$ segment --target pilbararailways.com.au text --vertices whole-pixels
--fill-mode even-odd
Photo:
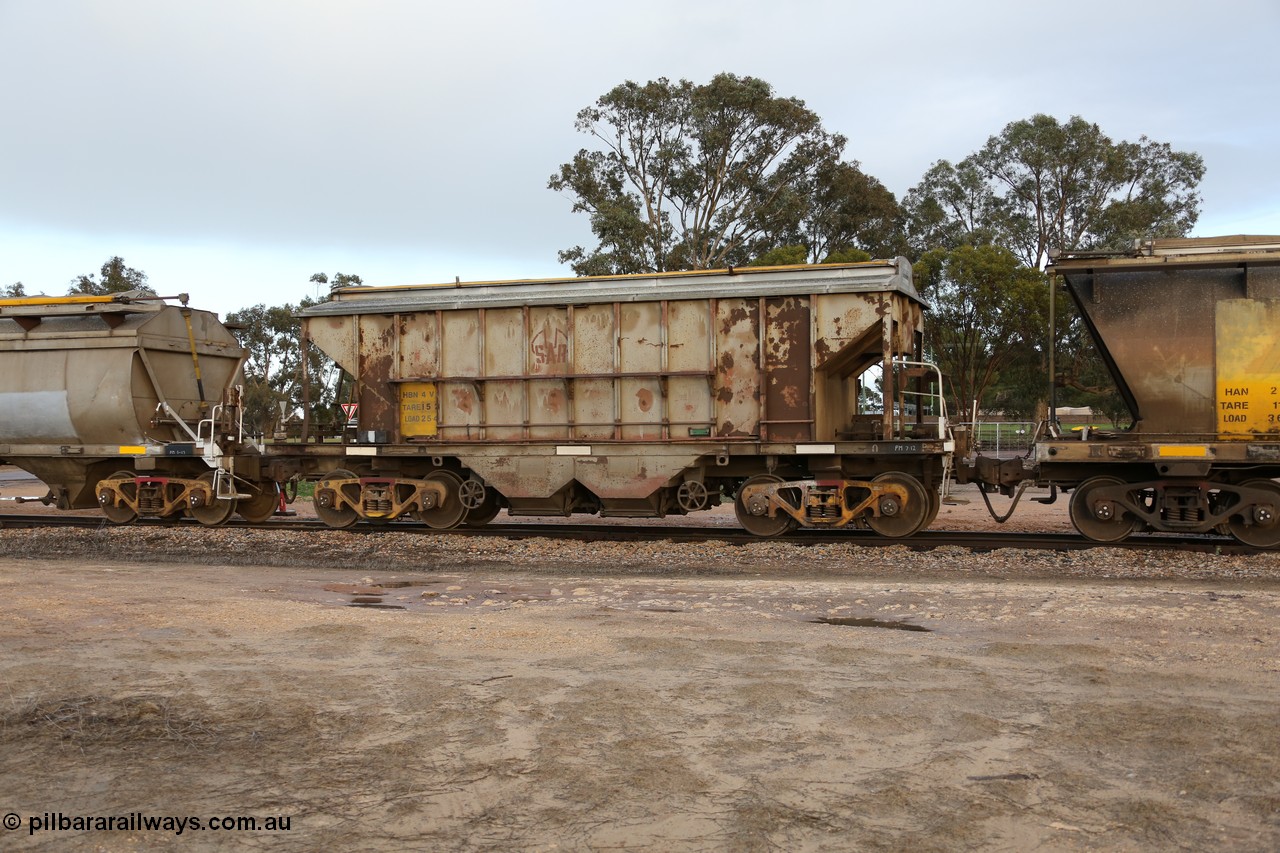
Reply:
[[[162,831],[181,836],[184,832],[225,831],[291,831],[291,816],[266,816],[262,817],[229,815],[202,817],[194,816],[155,815],[138,812],[110,815],[81,815],[58,812],[29,815],[24,819],[12,811],[3,817],[4,829],[16,830],[25,825],[29,836],[41,832],[140,831]]]

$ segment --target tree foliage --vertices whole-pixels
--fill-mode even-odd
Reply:
[[[6,286],[0,291],[0,298],[22,298],[27,296],[24,286],[21,282],[15,282],[14,284]]]
[[[1115,142],[1094,125],[1075,115],[1065,123],[1041,113],[1028,119],[1010,123],[979,150],[954,165],[944,160],[937,162],[903,201],[913,246],[919,249],[988,243],[1004,246],[1029,267],[1043,267],[1050,247],[1067,251],[1122,247],[1135,238],[1183,236],[1195,225],[1199,210],[1198,186],[1205,169],[1199,154],[1175,151],[1167,144],[1140,137],[1137,142]]]
[[[260,304],[230,314],[226,321],[248,353],[243,371],[244,379],[243,401],[246,424],[252,432],[270,435],[281,423],[301,418],[303,403],[303,371],[301,347],[301,322],[297,315],[300,310],[328,300],[329,296],[327,292],[318,299],[305,297],[296,305],[267,306]],[[321,429],[339,426],[343,423],[337,407],[341,376],[337,366],[317,348],[309,346],[306,368],[311,406],[309,413],[311,423]],[[360,276],[337,273],[331,278],[326,273],[315,273],[309,280],[333,288],[363,284]]]
[[[1205,171],[1201,157],[1143,137],[1136,142],[1114,142],[1096,125],[1076,116],[1063,123],[1045,114],[1010,123],[979,150],[954,164],[943,159],[935,163],[903,200],[909,246],[926,258],[930,250],[998,245],[1018,259],[1024,269],[1042,269],[1052,248],[1068,251],[1124,248],[1137,238],[1183,236],[1194,226],[1199,210],[1198,185]],[[959,359],[970,373],[957,379],[957,393],[1009,413],[1043,412],[1047,351],[1024,337],[1022,354],[1010,359],[1007,331],[993,326],[984,346],[992,362],[977,371],[973,353],[984,350],[962,334],[947,345],[969,347],[956,354],[934,352],[941,360]],[[1062,401],[1113,412],[1119,408],[1119,397],[1071,303],[1059,300],[1056,383],[1067,390]],[[985,288],[970,289],[975,316],[990,316],[992,311],[1026,313],[1032,304],[1047,306],[1048,289],[1044,284],[1033,302],[1010,302],[1006,294]],[[949,321],[954,305],[935,305],[934,327]],[[1022,290],[1022,272],[1009,278],[1009,290]],[[1040,320],[1040,336],[1048,344],[1047,320]]]
[[[1048,293],[1043,274],[1022,264],[1011,252],[998,246],[965,246],[954,249],[936,249],[926,253],[914,266],[914,281],[933,308],[925,334],[926,349],[942,370],[952,411],[965,418],[977,401],[979,410],[989,410],[984,398],[1006,369],[1026,360],[1027,353],[1035,351],[1044,338]]]
[[[742,264],[784,244],[803,244],[812,259],[835,249],[886,245],[893,240],[883,234],[897,221],[898,209],[891,193],[852,165],[839,161],[846,139],[823,130],[819,117],[796,98],[778,97],[763,80],[721,73],[704,85],[664,78],[641,85],[628,80],[578,113],[575,128],[593,138],[600,148],[582,150],[549,179],[549,188],[574,198],[573,211],[587,213],[599,245],[589,250],[579,246],[558,253],[580,275],[702,269]]]
[[[155,297],[156,293],[147,283],[147,274],[141,271],[127,266],[121,257],[113,256],[100,267],[100,279],[95,279],[94,274],[81,275],[72,280],[68,291],[68,295],[109,295],[135,291]]]
[[[902,210],[893,194],[877,179],[864,173],[857,164],[830,158],[819,163],[811,175],[803,176],[792,189],[799,196],[792,208],[796,213],[794,221],[784,223],[784,232],[766,235],[766,242],[775,245],[788,242],[807,246],[809,262],[827,262],[830,257],[841,252],[852,251],[862,252],[871,257],[893,257],[906,251]]]
[[[310,281],[319,285],[327,285],[330,292],[345,287],[362,285],[363,281],[359,275],[347,274],[340,272],[335,273],[331,280],[325,272],[317,272],[310,277]],[[328,296],[323,296],[319,301],[327,301]]]
[[[277,423],[298,405],[301,386],[299,368],[298,345],[300,326],[294,315],[296,309],[294,305],[270,306],[260,304],[228,314],[227,322],[248,352],[243,369],[243,402],[246,427],[253,433],[270,435]],[[283,415],[280,406],[282,401],[286,405]]]

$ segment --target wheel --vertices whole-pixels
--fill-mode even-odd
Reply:
[[[199,506],[191,505],[186,509],[194,519],[204,526],[218,526],[224,524],[236,511],[238,501],[234,499],[228,500],[220,500],[215,498],[207,503]],[[212,493],[215,489],[215,472],[209,471],[196,478],[201,482],[205,483]]]
[[[250,498],[244,498],[237,501],[236,510],[242,518],[251,523],[260,523],[272,518],[279,506],[279,488],[274,481],[262,484],[257,484],[258,494]]]
[[[761,537],[773,537],[781,535],[795,528],[798,524],[793,517],[779,509],[772,518],[768,514],[770,501],[764,495],[755,495],[744,500],[743,492],[748,488],[755,485],[784,482],[783,478],[773,475],[764,474],[751,477],[740,487],[734,504],[735,514],[742,527],[752,534]]]
[[[677,503],[684,512],[688,513],[706,509],[710,502],[710,495],[704,483],[690,480],[681,483],[677,491]]]
[[[126,505],[117,505],[109,498],[104,502],[100,491],[99,503],[104,516],[114,524],[128,524],[137,519],[138,515],[132,508]],[[119,491],[136,502],[137,494],[137,487],[134,479],[136,475],[130,471],[119,471],[105,479],[113,481],[119,481],[114,484]]]
[[[1069,505],[1069,512],[1073,525],[1085,537],[1096,542],[1116,542],[1124,539],[1138,528],[1139,520],[1109,500],[1100,500],[1095,497],[1096,490],[1124,485],[1123,481],[1115,477],[1099,476],[1087,480],[1076,488]]]
[[[461,523],[468,511],[461,501],[459,491],[464,482],[458,475],[446,470],[436,470],[427,475],[424,480],[441,483],[445,486],[446,496],[441,505],[425,510],[414,510],[414,516],[421,522],[435,529],[450,529]]]
[[[458,490],[459,500],[466,509],[471,510],[479,508],[484,502],[486,498],[486,489],[483,483],[477,480],[469,479],[460,484]]]
[[[1274,548],[1280,545],[1280,485],[1270,480],[1257,479],[1244,482],[1243,486],[1268,492],[1273,496],[1269,504],[1255,505],[1244,512],[1250,519],[1249,523],[1237,518],[1232,518],[1227,525],[1232,536],[1238,541],[1249,546],[1261,548]]]
[[[872,482],[902,486],[907,495],[905,503],[892,496],[885,496],[880,499],[880,516],[869,515],[866,519],[869,526],[878,534],[892,538],[903,538],[913,535],[929,523],[932,504],[927,490],[914,476],[890,471],[873,478]]]
[[[479,506],[468,509],[462,521],[462,525],[468,527],[481,527],[487,524],[495,518],[501,510],[498,494],[493,488],[486,488],[483,500]]]
[[[335,506],[331,497],[321,495],[320,490],[325,489],[334,490],[334,486],[328,484],[340,481],[357,479],[355,473],[342,469],[336,469],[323,477],[317,485],[317,493],[314,506],[317,515],[323,523],[332,528],[339,529],[350,527],[360,519],[357,511],[348,506],[339,507]],[[344,493],[344,497],[358,499],[358,495]]]
[[[929,510],[925,521],[920,530],[927,530],[932,526],[940,511],[941,503],[941,498],[940,493],[937,488],[930,489],[926,488],[926,492],[929,500]]]

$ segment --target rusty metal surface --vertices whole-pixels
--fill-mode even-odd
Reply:
[[[804,297],[782,297],[766,300],[765,354],[766,358],[764,407],[765,421],[761,427],[762,439],[778,441],[792,440],[805,441],[814,439],[812,408],[813,390],[811,386],[812,360],[810,300]]]
[[[410,405],[421,407],[423,383],[435,383],[438,411],[436,440],[500,442],[721,440],[818,441],[835,439],[857,417],[858,379],[868,368],[889,357],[914,355],[921,319],[920,304],[886,282],[887,291],[869,291],[861,279],[846,292],[742,298],[716,298],[519,307],[477,307],[404,313],[306,316],[305,323],[313,343],[353,369],[359,391],[360,430],[385,430],[395,442],[403,416],[397,389],[408,382],[416,389]]]
[[[665,407],[659,377],[663,369],[663,350],[662,305],[653,301],[619,305],[620,324],[617,329],[620,373],[625,374],[618,381],[618,401],[617,418],[621,428],[619,438],[631,441],[657,441],[663,438],[662,421]]]
[[[713,369],[713,349],[711,300],[685,300],[668,302],[667,367],[674,375],[667,380],[667,405],[671,426],[671,438],[684,438],[699,430],[712,431],[715,416],[714,401],[709,391],[709,377]]]
[[[599,282],[556,282],[531,291],[529,283],[464,289],[466,295],[421,288],[344,293],[343,301],[304,313],[304,323],[316,346],[351,363],[360,392],[359,430],[386,430],[389,444],[427,445],[427,452],[465,458],[465,464],[514,502],[512,509],[554,511],[576,482],[600,500],[606,513],[624,514],[657,508],[646,497],[679,486],[678,478],[702,456],[722,454],[729,443],[828,442],[845,439],[857,408],[859,376],[886,357],[914,356],[922,313],[904,261],[874,264],[745,274],[660,278],[652,290],[624,293]],[[436,428],[402,435],[400,424],[430,422],[421,409],[435,388]],[[527,304],[511,304],[511,291],[532,296]]]
[[[716,356],[715,371],[715,435],[724,438],[756,436],[759,430],[761,387],[760,354],[760,321],[758,299],[722,299],[717,301],[715,324]]]
[[[398,425],[398,399],[391,381],[394,377],[395,353],[398,341],[398,328],[392,317],[380,315],[362,315],[356,320],[358,327],[359,369],[357,375],[357,401],[359,405],[360,421],[364,429],[391,430]]]
[[[1280,383],[1280,348],[1274,344],[1280,308],[1280,251],[1253,243],[1182,240],[1148,257],[1075,257],[1059,260],[1053,267],[1064,279],[1137,421],[1134,433],[1246,439],[1272,427],[1256,417],[1280,402],[1270,389]],[[1240,420],[1226,420],[1226,415],[1249,416]]]

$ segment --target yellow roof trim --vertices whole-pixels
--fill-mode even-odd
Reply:
[[[0,299],[0,306],[9,307],[51,305],[104,304],[118,301],[115,295],[93,296],[85,295],[80,296],[50,297],[46,296],[11,298]]]

